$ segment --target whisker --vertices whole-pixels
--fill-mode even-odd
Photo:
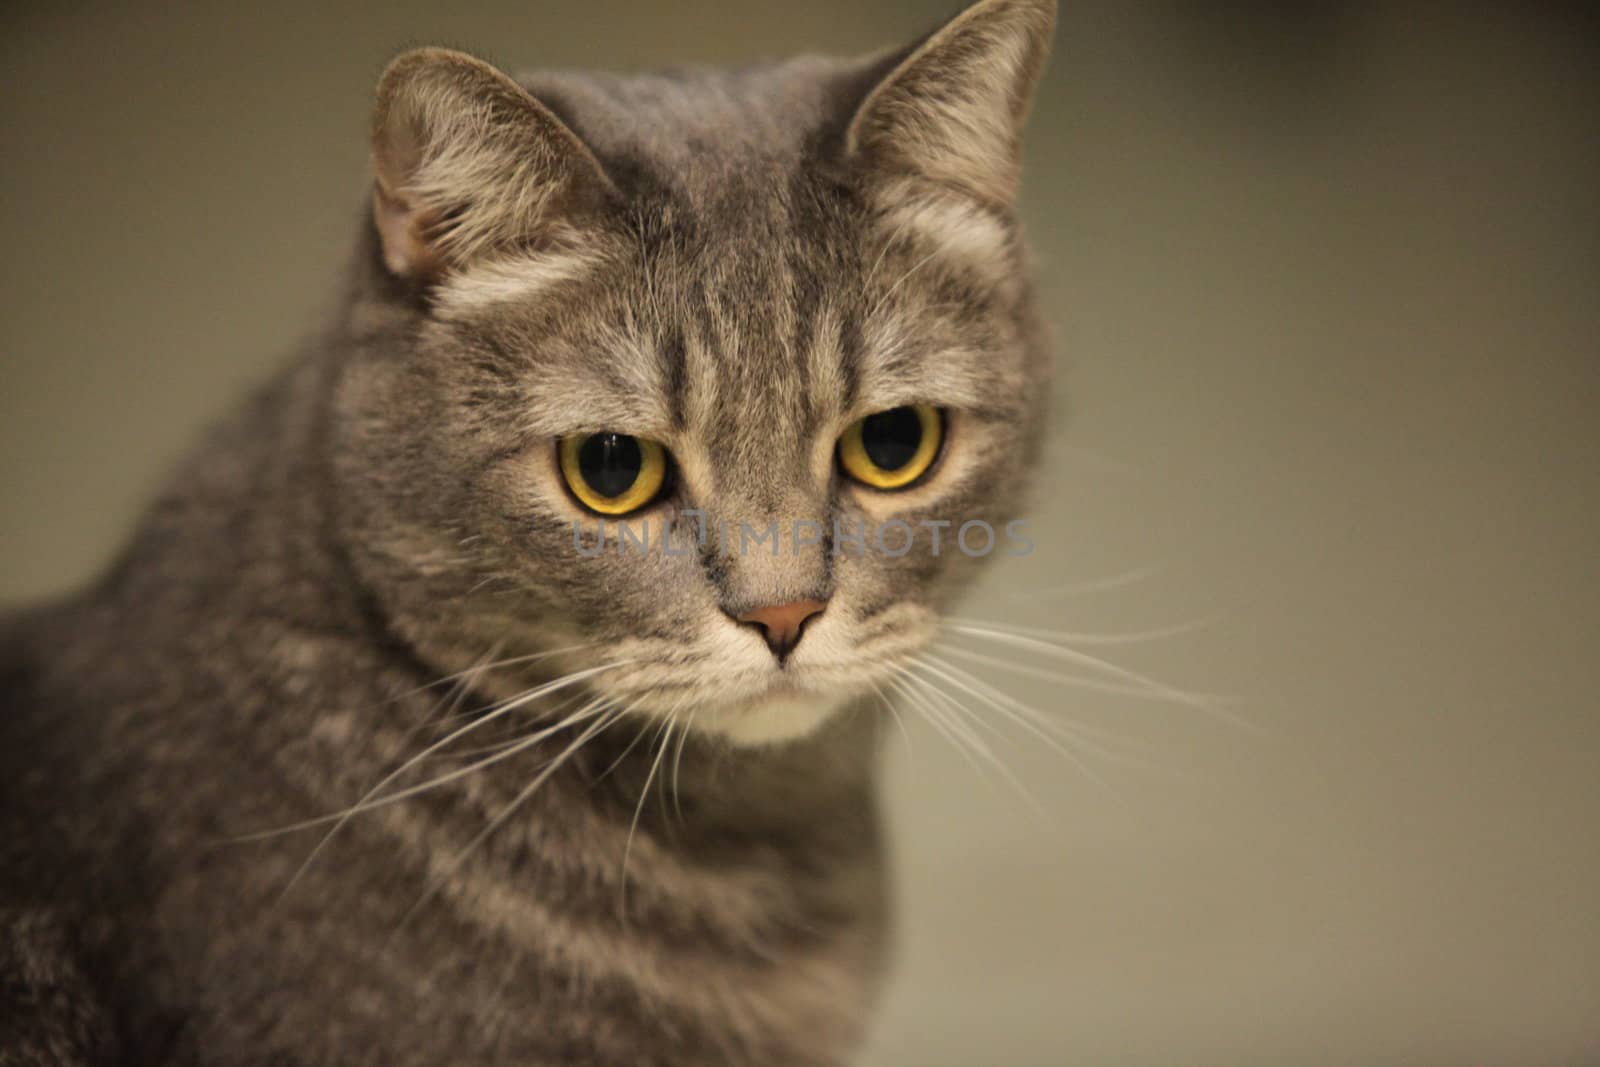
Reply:
[[[344,811],[301,821],[278,828],[239,836],[231,840],[241,842],[266,839],[333,822],[341,823],[352,815],[393,802],[420,791],[422,787],[416,787],[397,793],[374,797],[379,791],[430,756],[462,736],[543,696],[578,683],[601,672],[634,662],[626,660],[591,668],[568,675],[507,701],[489,713],[458,729],[413,757],[387,776],[358,803]]]
[[[869,684],[884,706],[890,713],[907,747],[909,753],[911,749],[911,738],[899,710],[884,692],[876,680],[871,680]]]
[[[462,759],[469,760],[503,751],[526,740],[526,734],[519,734],[500,741],[467,749],[446,751],[435,754],[432,758],[439,761]],[[542,718],[546,721],[567,714],[573,707],[582,702],[583,698],[580,694],[562,701],[552,707]]]
[[[484,663],[492,660],[499,650],[499,646],[494,646],[473,668],[458,674],[457,679],[441,700],[430,707],[428,713],[411,728],[401,739],[401,749],[409,744],[412,738],[426,727],[441,707],[448,702],[450,709],[447,718],[455,713],[474,683]],[[345,819],[335,823],[297,868],[279,893],[277,903],[281,904],[344,824]],[[383,778],[371,787],[363,799],[370,798],[388,782],[390,778]]]
[[[910,268],[874,302],[873,306],[864,318],[865,322],[875,318],[901,286],[928,263],[942,253],[937,248],[919,260]]]
[[[613,760],[591,781],[591,786],[603,780],[616,770],[649,731],[652,724],[649,720],[645,720],[639,727],[633,738]],[[623,716],[636,710],[636,705],[631,704],[623,709]]]
[[[958,718],[964,717],[988,730],[997,737],[1004,739],[1004,735],[994,725],[961,704],[950,695],[937,687],[929,680],[908,672],[907,679],[921,685],[931,697],[940,701],[951,710],[953,716]],[[998,756],[994,755],[991,750],[988,754],[988,761],[1002,776],[1035,810],[1038,815],[1048,816],[1047,812],[1036,796]]]
[[[1109,786],[1085,764],[1079,755],[1068,747],[1065,740],[1053,734],[1054,730],[1066,731],[1074,742],[1105,758],[1112,756],[1103,747],[1080,735],[1073,725],[1055,721],[1032,707],[991,686],[967,672],[928,653],[919,662],[920,666],[958,688],[983,701],[991,708],[1025,730],[1071,762],[1090,779],[1109,790]]]
[[[903,667],[901,675],[890,682],[891,688],[905,699],[910,709],[918,714],[936,730],[963,758],[980,778],[986,777],[984,770],[978,765],[977,758],[960,736],[950,728],[947,715],[932,705],[904,680],[911,677]]]
[[[588,727],[552,761],[547,765],[459,852],[446,863],[443,870],[435,873],[428,886],[399,922],[401,927],[436,894],[472,853],[586,743],[617,720],[623,713],[606,714],[610,709],[609,703]]]
[[[945,720],[952,730],[970,747],[973,752],[993,765],[998,765],[998,758],[991,746],[968,722],[964,715],[965,709],[955,705],[948,695],[915,674],[913,665],[908,665],[904,676],[908,684],[921,686],[926,690],[931,708],[945,708]],[[985,723],[983,725],[993,733],[992,727]]]
[[[676,712],[666,718],[656,736],[658,746],[640,793],[630,825],[624,848],[619,885],[619,917],[625,924],[628,920],[626,905],[627,871],[632,846],[642,812],[652,784],[664,758],[673,726],[676,722]]]
[[[557,732],[603,713],[601,707],[605,702],[603,698],[596,698],[583,708],[557,723],[516,740],[497,753],[466,766],[403,789],[365,800],[343,813],[323,817],[320,822],[337,821],[336,831],[354,815],[391,805],[477,773],[488,767],[511,758]]]
[[[877,274],[891,248],[895,246],[911,224],[910,216],[900,221],[881,247],[878,254],[871,267],[865,274],[862,284],[863,289],[870,287],[871,283],[876,280]]]
[[[1174,688],[1139,673],[1081,651],[1034,638],[970,625],[958,624],[950,627],[952,631],[1024,649],[1085,666],[1126,682],[1145,687],[1150,694],[1161,696],[1173,703],[1199,708],[1239,727],[1257,732],[1257,728],[1246,720],[1219,707],[1213,699]]]
[[[679,737],[678,748],[673,762],[672,775],[672,792],[674,809],[681,825],[684,821],[679,786],[681,766],[686,743],[692,729],[697,710],[691,710]]]
[[[955,677],[948,674],[943,675],[964,690],[985,701],[986,705],[1020,726],[1070,762],[1076,769],[1125,809],[1127,805],[1125,798],[1066,744],[1052,737],[1049,727],[1071,730],[1071,725],[1055,722],[1037,710],[988,685],[952,665],[944,664]],[[1074,741],[1104,759],[1116,760],[1105,748],[1081,737],[1074,737]],[[932,664],[924,662],[920,665],[929,670],[937,670]]]
[[[1217,622],[1220,616],[1212,615],[1172,625],[1122,633],[1109,634],[1055,630],[1021,626],[981,619],[948,616],[944,619],[944,623],[981,627],[1009,634],[1043,640],[1093,646],[1112,646],[1144,643],[1176,637],[1202,629]]]
[[[593,647],[594,641],[562,648],[508,658],[483,664],[477,664],[466,670],[445,676],[420,686],[404,691],[384,702],[384,704],[393,703],[444,684],[452,682],[464,677],[519,664],[536,661],[571,652]]]
[[[1066,743],[1077,744],[1103,758],[1116,760],[1121,757],[1108,745],[1127,744],[1127,738],[1112,731],[1077,720],[1064,720],[1025,702],[975,674],[928,651],[923,656],[922,665],[936,664],[960,678],[964,683],[978,690],[978,695],[999,704],[1002,708],[1023,716],[1040,729],[1054,733]],[[945,653],[960,651],[946,646],[938,646]]]
[[[936,646],[946,653],[969,661],[1002,668],[1011,673],[1040,679],[1082,690],[1149,701],[1173,703],[1168,696],[1160,693],[1153,693],[1142,687],[1068,674],[1045,667],[1012,661],[946,643]]]

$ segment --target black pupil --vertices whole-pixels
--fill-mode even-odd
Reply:
[[[879,469],[892,472],[905,467],[915,456],[922,441],[923,432],[922,421],[915,409],[908,407],[901,407],[867,417],[863,422],[861,436],[863,448],[868,457]]]
[[[578,460],[580,472],[590,488],[601,496],[609,498],[619,497],[632,487],[638,479],[642,468],[643,456],[637,439],[631,436],[612,433],[599,433],[591,436],[579,447]]]

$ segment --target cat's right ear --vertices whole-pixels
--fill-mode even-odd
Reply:
[[[402,54],[387,67],[378,84],[372,131],[373,215],[387,269],[399,277],[426,284],[488,252],[557,239],[570,232],[584,213],[601,205],[612,189],[597,159],[573,132],[515,81],[486,63],[456,51],[428,47]]]
[[[967,193],[995,206],[1009,205],[1015,194],[1020,160],[1019,139],[1029,104],[1046,59],[1055,25],[1056,0],[977,0],[903,56],[861,103],[845,133],[846,152],[880,173],[903,174]]]

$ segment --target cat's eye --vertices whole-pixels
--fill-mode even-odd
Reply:
[[[569,489],[584,506],[601,515],[620,516],[636,511],[654,501],[661,493],[666,481],[668,465],[666,450],[657,442],[624,434],[603,432],[562,438],[558,447],[561,472]]]
[[[908,487],[927,472],[938,456],[944,433],[944,420],[940,410],[928,405],[918,404],[899,407],[867,416],[850,426],[840,438],[838,449],[839,463],[845,473],[860,483],[879,490],[895,490]]]

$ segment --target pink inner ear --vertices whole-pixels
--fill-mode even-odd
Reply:
[[[385,265],[393,274],[411,279],[433,273],[440,265],[426,237],[430,221],[426,213],[400,192],[422,164],[423,153],[421,132],[415,123],[397,109],[382,126],[375,138],[372,161],[374,175],[373,214],[383,248]]]
[[[426,282],[477,257],[534,239],[541,230],[604,201],[611,186],[598,162],[583,143],[548,110],[508,76],[469,56],[440,49],[419,49],[396,58],[380,79],[373,121],[372,166],[375,181],[373,216],[387,269],[399,276]]]
[[[424,236],[426,225],[425,213],[414,209],[404,198],[388,191],[381,177],[374,182],[373,199],[373,216],[381,241],[385,264],[392,273],[402,277],[413,278],[430,275],[438,268],[438,262]]]

